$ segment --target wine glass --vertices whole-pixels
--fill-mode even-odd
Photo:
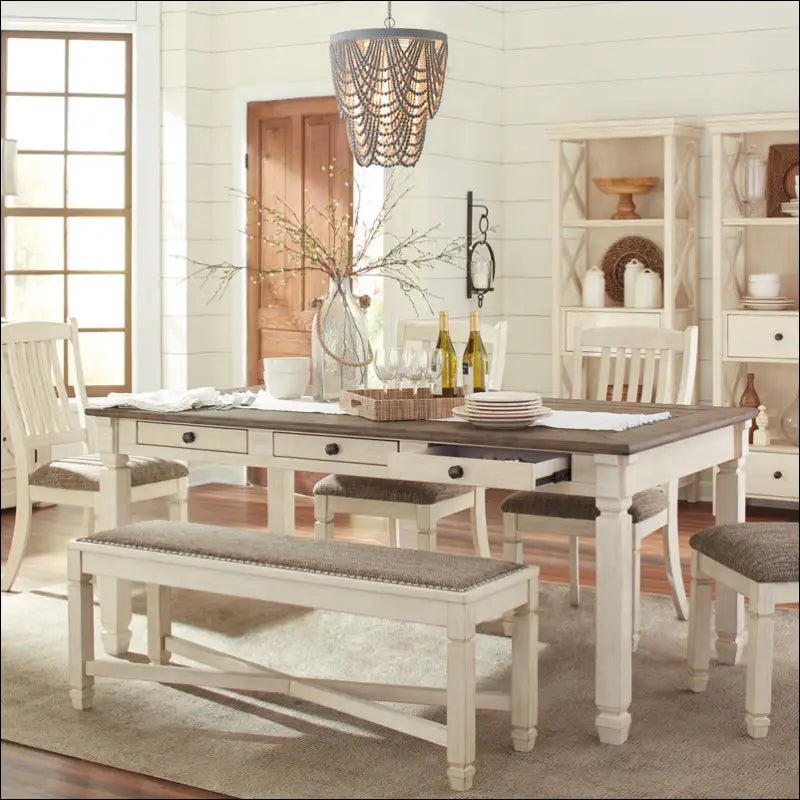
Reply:
[[[403,355],[403,375],[411,382],[414,396],[417,397],[418,385],[425,378],[427,369],[427,353],[423,350],[419,348],[405,348]]]
[[[375,350],[373,357],[373,367],[376,375],[383,385],[383,391],[386,392],[391,381],[397,377],[401,366],[400,361],[400,355],[397,347],[383,347]]]
[[[427,367],[426,372],[427,381],[430,387],[432,396],[435,391],[437,384],[443,373],[444,361],[444,354],[441,348],[433,348],[430,352],[426,361]],[[441,386],[439,385],[439,394],[441,394]]]

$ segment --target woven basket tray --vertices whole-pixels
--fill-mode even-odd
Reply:
[[[456,397],[433,396],[429,389],[419,389],[415,397],[412,389],[391,389],[387,391],[375,389],[342,391],[339,400],[340,408],[347,413],[364,417],[376,421],[390,421],[445,418],[451,416],[454,407],[460,406],[464,404],[463,390],[458,388]]]

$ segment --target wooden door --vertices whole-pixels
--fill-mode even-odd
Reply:
[[[267,207],[277,207],[279,199],[320,234],[326,233],[316,229],[321,222],[312,209],[322,207],[332,200],[338,200],[343,209],[352,202],[352,181],[329,177],[328,167],[333,164],[337,171],[352,172],[352,157],[347,139],[345,123],[339,118],[335,97],[324,97],[248,103],[248,194]],[[328,291],[328,276],[310,269],[306,273],[288,272],[248,284],[247,380],[250,385],[260,385],[263,380],[262,358],[273,356],[310,356],[314,299]],[[250,272],[295,267],[286,254],[276,254],[275,248],[264,243],[259,235],[257,207],[250,204],[248,212],[248,231],[253,236],[248,243],[248,268]],[[296,490],[308,494],[311,478],[298,475]],[[265,470],[250,470],[250,481],[265,484]]]

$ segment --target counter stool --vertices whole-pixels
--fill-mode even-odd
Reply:
[[[689,543],[692,550],[689,632],[687,657],[690,689],[695,692],[703,692],[708,684],[711,638],[712,579],[748,598],[748,627],[745,717],[748,734],[755,739],[767,736],[770,723],[774,617],[776,603],[798,603],[798,522],[757,523],[725,524],[704,530],[692,536]]]

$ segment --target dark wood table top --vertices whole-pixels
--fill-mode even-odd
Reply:
[[[199,409],[180,412],[151,412],[128,408],[86,409],[89,416],[191,425],[205,425],[217,427],[260,429],[339,436],[422,441],[430,443],[464,445],[575,453],[630,455],[696,435],[753,419],[758,411],[752,408],[637,404],[559,399],[543,399],[544,404],[554,409],[636,413],[671,412],[671,418],[620,432],[553,429],[541,426],[507,430],[493,430],[476,428],[467,422],[449,422],[433,420],[377,422],[351,415],[256,410],[247,408],[224,410]]]

